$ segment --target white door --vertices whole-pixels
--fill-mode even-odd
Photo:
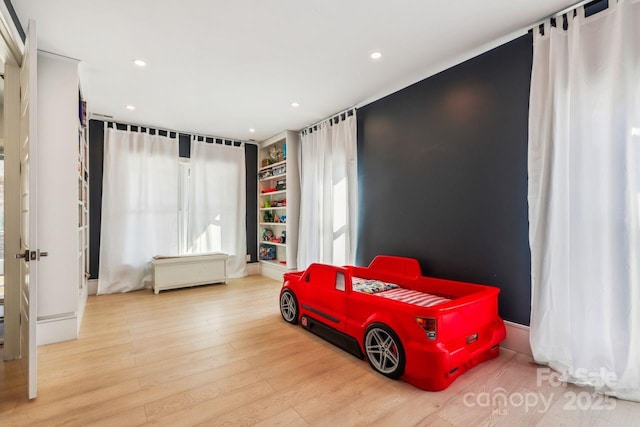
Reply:
[[[20,352],[24,371],[27,375],[28,381],[28,394],[30,399],[37,397],[37,348],[36,344],[38,260],[40,256],[38,249],[37,231],[37,167],[38,163],[36,134],[37,124],[36,109],[37,61],[35,22],[30,20],[26,39],[22,65],[20,71],[20,86],[21,90],[20,101],[21,112],[20,123],[20,193],[21,202],[20,229],[21,252],[15,256],[22,258],[20,272]]]

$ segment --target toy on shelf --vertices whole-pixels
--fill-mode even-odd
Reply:
[[[273,239],[274,235],[272,230],[268,228],[264,228],[262,231],[261,236],[263,241],[270,241]]]
[[[286,242],[286,231],[283,230],[281,233],[280,242],[283,244],[287,243]]]
[[[275,247],[266,245],[261,245],[259,251],[259,259],[262,260],[274,260],[275,258]]]
[[[284,156],[283,151],[282,149],[274,145],[270,148],[269,155],[269,159],[271,163],[276,163],[284,160]]]
[[[272,212],[270,211],[265,211],[263,214],[263,222],[268,223],[269,223],[273,222],[274,218],[274,216]]]
[[[273,168],[272,176],[276,176],[286,174],[286,169],[285,165],[281,165]]]
[[[286,207],[286,199],[281,199],[283,200],[276,200],[270,201],[270,207]]]
[[[262,180],[269,178],[275,175],[274,171],[270,170],[272,169],[266,169],[268,170],[261,171],[259,174],[259,179]]]

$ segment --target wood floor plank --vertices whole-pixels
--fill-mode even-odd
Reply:
[[[189,390],[207,383],[216,381],[238,372],[248,371],[250,367],[244,361],[240,361],[185,377],[155,385],[141,386],[135,389],[124,390],[121,394],[110,399],[95,400],[92,404],[81,408],[75,412],[70,411],[71,415],[68,419],[63,420],[66,426],[82,426],[86,423],[96,422],[104,418],[115,417],[121,412],[142,408],[147,404],[175,394],[180,391]]]
[[[326,384],[341,384],[348,383],[362,377],[362,373],[347,365],[341,365],[334,369],[329,369],[318,377],[318,381],[300,384],[296,387],[270,394],[261,399],[257,399],[241,407],[218,414],[213,418],[207,420],[205,425],[218,426],[235,424],[244,425],[251,425],[291,408],[295,409],[295,405],[315,399],[327,391]]]
[[[254,424],[255,427],[290,427],[305,426],[309,425],[294,409],[289,408],[271,417],[266,418]]]
[[[592,408],[568,410],[565,392],[583,393],[585,389],[541,382],[537,375],[540,369],[527,356],[503,350],[498,358],[485,362],[463,374],[443,392],[429,392],[420,390],[402,381],[393,381],[374,372],[366,361],[358,359],[297,326],[284,323],[278,309],[279,282],[258,276],[231,280],[227,285],[194,287],[155,294],[148,289],[125,294],[93,296],[89,298],[78,340],[39,347],[39,387],[37,399],[29,402],[20,361],[5,362],[0,367],[0,426],[82,426],[185,425],[398,426],[465,426],[469,425],[540,426],[605,426],[634,425],[640,417],[640,404],[613,399],[615,407],[605,410]],[[525,408],[515,400],[502,406],[475,400],[482,395],[494,400],[500,393],[509,398],[538,395],[550,400],[547,408],[540,403]]]
[[[444,396],[437,396],[437,394],[418,390],[418,392],[410,391],[402,394],[405,399],[398,405],[386,408],[370,420],[369,425],[377,427],[384,427],[397,424],[398,420],[402,420],[402,424],[410,426],[425,425],[430,425],[437,422],[447,425],[453,425],[441,419],[438,415],[438,411],[442,406]]]
[[[311,424],[317,424],[326,422],[333,425],[340,422],[340,419],[332,419],[335,413],[334,411],[327,413],[326,407],[339,409],[344,402],[350,402],[357,399],[369,390],[378,389],[385,379],[377,375],[371,375],[367,372],[360,375],[350,381],[345,381],[333,384],[333,386],[324,390],[312,398],[294,405],[294,409],[306,420]],[[343,422],[348,425],[354,424],[359,409],[355,406],[350,406],[348,410],[343,410]]]
[[[186,376],[192,375],[236,361],[243,360],[240,356],[230,351],[230,347],[226,344],[221,345],[187,354],[177,357],[148,364],[137,368],[146,373],[138,376],[142,386],[149,386],[156,385]]]
[[[160,399],[145,405],[146,414],[149,420],[154,420],[203,402],[212,400],[239,390],[248,388],[259,383],[265,383],[265,380],[260,379],[252,370],[248,369],[243,372],[238,373],[234,375],[225,377],[198,387],[195,387],[181,393],[171,395],[163,399]]]
[[[20,360],[11,360],[13,361],[0,362],[2,369],[0,369],[0,382],[7,387],[12,387],[18,385],[24,381],[24,374]]]
[[[311,383],[322,375],[341,366],[346,365],[344,357],[334,357],[335,354],[325,351],[316,350],[311,352],[304,357],[287,358],[283,359],[280,363],[276,363],[269,367],[267,381],[278,391],[284,390],[298,386],[301,384]],[[257,372],[263,372],[266,367],[261,367]],[[345,356],[351,357],[349,354]]]
[[[223,346],[230,349],[232,345],[225,340],[221,340],[208,335],[206,336],[194,337],[191,339],[179,340],[169,345],[165,346],[149,345],[144,348],[134,352],[134,357],[136,365],[141,366],[160,361],[180,357],[185,354],[191,352],[210,350],[216,347]]]
[[[126,382],[121,382],[107,387],[99,388],[83,394],[76,394],[66,399],[58,400],[52,402],[37,405],[37,410],[32,410],[27,406],[23,406],[14,410],[13,417],[14,421],[21,425],[35,425],[39,424],[46,425],[70,425],[74,421],[83,417],[84,409],[98,402],[105,402],[122,395],[137,392],[140,388],[136,378]]]
[[[136,369],[134,359],[127,359],[123,361],[114,361],[99,367],[90,367],[80,370],[67,369],[63,370],[49,370],[39,369],[39,377],[38,384],[39,396],[46,398],[64,398],[71,395],[88,391],[100,386],[112,384],[130,379],[132,370]],[[44,395],[40,391],[45,392]]]
[[[74,354],[81,353],[93,350],[100,350],[117,345],[129,343],[133,340],[127,330],[111,330],[101,334],[95,333],[87,337],[82,339],[81,343],[76,340],[67,341],[59,343],[41,346],[38,349],[39,355],[46,356],[47,360],[53,360],[56,358],[66,358]]]
[[[199,424],[209,420],[217,419],[219,415],[234,409],[242,407],[249,404],[255,399],[259,399],[273,393],[273,388],[267,383],[263,381],[254,384],[247,388],[223,395],[213,400],[205,400],[163,417],[158,418],[149,422],[151,424],[175,426],[191,426]]]
[[[137,407],[130,410],[119,412],[115,415],[99,419],[83,424],[88,427],[103,427],[126,426],[135,426],[144,425],[147,421],[145,412],[143,407]]]
[[[126,360],[133,359],[133,343],[123,343],[100,349],[90,349],[86,351],[71,354],[67,357],[62,357],[58,354],[54,357],[49,357],[39,363],[39,367],[44,371],[54,370],[60,367],[72,367],[78,371],[87,367],[94,368],[100,365],[110,363],[117,360]]]

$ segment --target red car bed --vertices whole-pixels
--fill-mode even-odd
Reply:
[[[498,288],[462,282],[424,277],[416,259],[388,256],[377,256],[367,268],[350,266],[342,267],[313,263],[303,272],[286,273],[280,296],[280,310],[285,321],[294,324],[300,322],[303,327],[361,358],[366,357],[373,369],[388,377],[395,379],[401,378],[421,389],[435,391],[445,389],[461,374],[475,365],[498,355],[500,342],[505,338],[504,321],[498,316],[497,305]]]

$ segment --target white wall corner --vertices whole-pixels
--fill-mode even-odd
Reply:
[[[88,285],[88,295],[97,295],[98,285],[98,279],[90,279],[87,281]]]
[[[506,339],[501,343],[501,347],[527,355],[532,357],[532,353],[529,340],[529,327],[527,326],[507,321],[505,321],[506,333]]]
[[[260,263],[256,262],[252,263],[247,263],[246,267],[247,275],[251,276],[252,275],[259,275],[260,273]]]

